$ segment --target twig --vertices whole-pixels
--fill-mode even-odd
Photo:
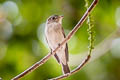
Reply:
[[[88,38],[89,41],[89,45],[88,49],[89,47],[88,54],[91,54],[93,49],[94,49],[94,40],[95,42],[94,37],[94,32],[93,28],[94,28],[93,22],[92,15],[90,14],[87,19],[88,29],[87,29],[89,37]],[[86,2],[85,6],[88,10],[89,4],[89,0],[85,0],[85,4]]]
[[[67,74],[65,74],[58,77],[52,79],[50,80],[61,80],[73,74],[74,73],[78,72],[87,63],[91,57],[91,53],[92,53],[92,51],[94,48],[93,47],[94,45],[93,44],[94,43],[94,36],[93,36],[93,31],[92,28],[93,28],[93,24],[92,25],[91,16],[90,15],[88,15],[88,22],[87,22],[89,27],[88,32],[89,32],[89,41],[90,41],[90,44],[89,44],[89,51],[88,51],[88,54],[87,56],[78,67],[74,69],[74,70]],[[88,7],[88,0],[85,0],[86,3],[86,7],[88,9],[90,8]],[[91,5],[90,7],[92,6],[93,3],[93,6],[95,6],[96,4],[94,4],[94,1]],[[94,0],[95,1],[95,0]]]
[[[101,42],[95,49],[93,52],[93,55],[91,56],[91,58],[90,58],[90,53],[85,60],[83,60],[83,62],[77,68],[70,72],[69,74],[63,75],[56,78],[54,78],[50,80],[60,80],[69,76],[76,72],[84,66],[85,62],[92,61],[95,60],[97,58],[103,55],[103,54],[110,50],[111,43],[115,38],[118,38],[120,36],[120,28],[119,28],[113,32],[109,37],[106,38],[104,41]],[[76,59],[76,60],[74,60],[74,62],[80,62],[78,60],[80,56],[83,56],[83,55],[77,55],[77,57],[78,59],[75,58],[74,59]],[[86,52],[82,54],[86,54]],[[77,64],[76,65],[74,64],[75,67]],[[97,52],[97,55],[96,55]],[[72,66],[73,66],[73,63]],[[101,50],[103,50],[101,51]],[[89,59],[91,59],[89,60]],[[73,59],[72,59],[73,60]]]
[[[56,53],[56,51],[66,43],[67,43],[68,39],[69,41],[70,39],[80,27],[82,24],[86,19],[89,14],[95,6],[97,4],[98,0],[94,0],[90,7],[89,7],[83,16],[77,24],[73,29],[68,35],[57,48],[46,56],[41,60],[37,62],[32,66],[20,74],[11,79],[12,80],[18,80],[23,77],[29,73],[33,71],[40,66],[46,62],[50,57]],[[83,65],[84,65],[84,64],[83,63]]]
[[[49,80],[61,80],[77,72],[88,62],[90,58],[90,54],[85,58],[87,59],[84,59],[82,63],[76,68],[69,73],[67,74],[62,75],[58,77],[57,77]]]
[[[114,31],[106,38],[101,42],[99,44],[98,43],[96,47],[95,45],[95,48],[92,53],[91,57],[88,63],[93,61],[97,59],[102,56],[111,49],[111,45],[113,40],[119,37],[120,37],[120,28],[118,28]],[[70,62],[69,65],[71,66],[75,66],[79,65],[82,60],[83,60],[85,56],[87,56],[88,51],[86,51],[80,54],[78,53],[76,54],[70,54],[70,60],[69,58]],[[80,59],[81,57],[81,61]]]

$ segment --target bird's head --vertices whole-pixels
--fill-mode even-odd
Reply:
[[[47,22],[48,24],[53,23],[58,23],[62,24],[62,22],[63,16],[61,15],[54,15],[50,16],[47,20]]]

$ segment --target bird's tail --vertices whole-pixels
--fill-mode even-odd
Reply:
[[[62,62],[62,66],[63,74],[70,73],[70,70],[68,65],[67,62],[65,66]]]

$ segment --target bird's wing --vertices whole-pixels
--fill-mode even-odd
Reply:
[[[68,50],[68,44],[66,42],[65,52],[66,60],[69,61],[69,57]],[[62,32],[64,36],[64,38],[66,38],[65,33],[63,27],[62,28]]]
[[[54,56],[56,59],[59,64],[60,62],[60,61],[56,53],[55,52]],[[48,37],[45,37],[49,47],[52,53],[52,50],[49,45],[47,38]]]
[[[59,64],[60,62],[59,57],[58,57],[56,53],[55,52],[54,56],[56,59]]]

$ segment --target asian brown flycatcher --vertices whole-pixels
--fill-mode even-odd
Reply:
[[[46,39],[50,49],[51,49],[51,51],[57,48],[61,42],[65,39],[65,35],[64,31],[62,27],[62,22],[63,16],[56,15],[52,15],[54,16],[51,16],[47,19],[45,29],[45,33]],[[70,70],[68,64],[68,47],[67,43],[65,44],[61,47],[61,48],[57,50],[54,56],[58,62],[58,63],[62,65],[62,69],[64,74],[69,73],[70,73]]]

